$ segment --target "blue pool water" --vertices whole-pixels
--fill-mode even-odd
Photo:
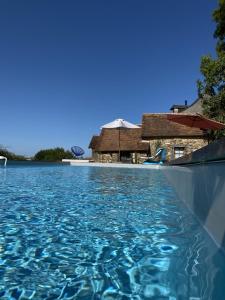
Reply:
[[[127,300],[125,299],[189,300],[206,299],[225,300],[225,259],[209,237],[175,194],[173,189],[168,183],[161,170],[150,170],[86,167],[53,166],[45,167],[19,167],[0,168],[0,299],[48,299]]]

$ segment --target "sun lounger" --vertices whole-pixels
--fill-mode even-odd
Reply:
[[[163,164],[166,160],[166,149],[164,148],[159,148],[158,150],[157,148],[156,154],[153,156],[147,158],[143,163],[144,164]],[[159,160],[156,160],[157,159]]]

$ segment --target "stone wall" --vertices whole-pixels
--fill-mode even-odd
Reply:
[[[141,164],[146,160],[148,156],[147,153],[136,153],[136,162],[137,164]]]
[[[165,139],[152,139],[149,141],[150,145],[151,152],[151,156],[155,155],[156,151],[159,147],[165,147],[167,151],[167,160],[169,161],[174,159],[174,147],[184,147],[184,155],[186,155],[195,151],[207,145],[208,143],[206,139],[200,138],[167,138]],[[119,161],[118,156],[119,156],[118,152],[110,153],[104,153],[92,151],[92,157],[95,162],[110,163],[118,162]],[[146,160],[147,156],[147,154],[146,153],[142,153],[134,152],[135,153],[131,153],[132,161],[132,163],[142,163]]]
[[[206,139],[200,138],[168,138],[164,139],[152,139],[148,142],[150,142],[151,155],[155,155],[156,151],[159,147],[165,147],[167,151],[167,160],[171,161],[170,160],[174,159],[174,147],[184,147],[184,155],[186,155],[190,153],[207,145],[208,143]]]
[[[94,151],[92,153],[92,158],[95,162],[108,163],[114,163],[119,161],[119,154],[115,152],[116,153],[102,153]],[[146,160],[147,156],[147,154],[143,153],[138,153],[134,152],[136,153],[131,153],[132,163],[141,163]]]
[[[98,162],[98,153],[96,151],[92,150],[92,161],[97,162]]]
[[[180,165],[200,163],[210,162],[214,161],[225,160],[225,137],[220,139],[210,143],[210,144],[192,153],[186,155],[170,162],[171,165]]]
[[[118,162],[118,153],[95,153],[95,158],[93,159],[97,162],[106,163],[111,163]]]

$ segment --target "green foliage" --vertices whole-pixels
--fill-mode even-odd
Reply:
[[[217,24],[216,29],[214,33],[214,37],[218,39],[217,44],[217,51],[218,53],[223,52],[225,51],[225,0],[220,0],[218,9],[216,9],[213,13],[213,18]]]
[[[0,156],[1,156],[7,157],[8,160],[26,160],[26,158],[24,156],[20,155],[16,155],[15,153],[8,151],[5,147],[0,145]]]
[[[63,159],[72,159],[73,157],[72,153],[69,151],[64,150],[63,148],[57,147],[57,148],[41,150],[35,154],[34,159],[34,160],[41,161],[60,161]]]
[[[216,60],[209,56],[202,57],[201,67],[201,71],[204,78],[201,83],[200,90],[201,95],[203,95],[203,113],[208,117],[214,119],[223,123],[225,123],[225,52],[220,52]],[[217,138],[224,136],[225,132],[223,131],[215,132],[214,137]]]
[[[214,60],[210,55],[202,57],[201,62],[200,69],[203,76],[203,80],[198,80],[197,83],[198,93],[199,97],[203,98],[203,113],[208,117],[224,123],[225,123],[225,0],[220,0],[218,9],[213,12],[213,17],[217,24],[216,29],[214,35],[217,39],[217,56]],[[225,131],[220,131],[210,135],[214,138],[217,138],[225,135]]]

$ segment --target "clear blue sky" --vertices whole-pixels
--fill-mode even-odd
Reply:
[[[165,112],[174,104],[184,103],[185,98],[189,103],[196,99],[196,81],[200,76],[199,66],[201,56],[210,53],[214,55],[215,41],[213,35],[215,26],[211,14],[217,6],[217,0],[74,0],[0,0],[0,102],[1,106],[0,127],[0,144],[20,154],[32,155],[42,148],[61,146],[69,149],[73,145],[81,145],[86,151],[92,134],[98,133],[101,125],[117,118],[123,118],[135,123],[140,123],[143,112]]]

